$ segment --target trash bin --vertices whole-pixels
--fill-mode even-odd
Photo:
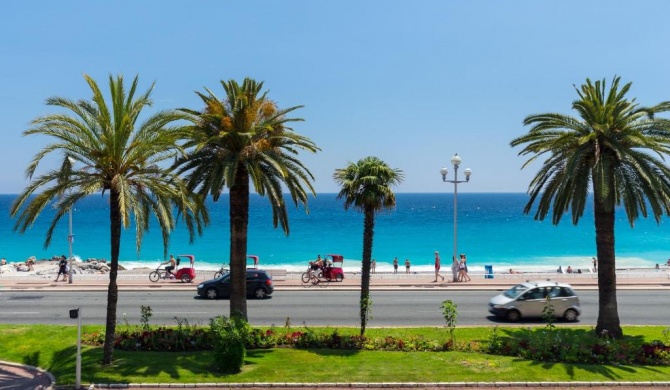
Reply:
[[[488,279],[492,279],[494,278],[492,265],[485,265],[485,278]]]

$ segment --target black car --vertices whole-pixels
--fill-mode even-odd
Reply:
[[[263,299],[268,297],[273,293],[274,288],[271,276],[265,270],[253,269],[246,270],[246,287],[248,297]],[[209,280],[202,283],[197,286],[197,293],[199,296],[211,299],[229,297],[230,295],[230,273],[227,273],[218,278]]]

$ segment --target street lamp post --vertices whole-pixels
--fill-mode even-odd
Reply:
[[[68,283],[72,285],[73,279],[73,263],[72,265],[73,259],[73,247],[74,237],[73,233],[72,212],[71,206],[68,212],[69,214],[69,232],[68,237],[69,255],[68,259],[69,263],[68,278]]]
[[[73,211],[71,206],[68,211],[69,225],[68,235],[67,240],[68,238],[69,255],[68,260],[69,264],[68,277],[68,283],[71,284],[73,283],[73,244],[74,240],[73,227]],[[76,160],[73,157],[69,156],[67,158],[70,164],[70,169],[72,168],[71,166],[75,164]]]
[[[457,187],[458,183],[462,183],[469,182],[470,176],[472,172],[470,168],[464,169],[465,180],[458,180],[458,169],[462,161],[457,152],[450,160],[454,168],[454,180],[447,180],[448,169],[445,167],[441,168],[440,172],[442,176],[443,182],[454,183],[454,219],[453,217],[454,235],[453,254],[452,263],[457,257],[457,234],[458,230],[457,217],[457,194],[458,192]],[[457,282],[457,276],[456,271],[453,276],[453,282]],[[453,263],[452,265],[452,272],[453,270]]]

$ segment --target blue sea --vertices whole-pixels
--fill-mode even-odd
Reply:
[[[458,197],[458,253],[467,253],[470,269],[483,272],[485,265],[492,265],[499,273],[511,268],[519,270],[553,270],[558,267],[589,268],[595,252],[594,225],[591,205],[587,206],[584,216],[577,227],[572,224],[570,216],[566,215],[558,226],[552,225],[550,220],[535,221],[532,215],[522,214],[529,195],[521,193],[460,193]],[[359,271],[362,251],[363,215],[355,210],[344,211],[342,202],[332,193],[323,193],[309,200],[308,209],[289,206],[290,233],[287,237],[280,228],[274,229],[268,199],[252,194],[250,206],[248,253],[260,256],[261,267],[301,270],[319,254],[343,254],[345,259],[344,266],[347,271]],[[408,193],[397,195],[397,209],[377,215],[372,256],[377,260],[377,271],[391,271],[393,258],[397,256],[401,263],[410,258],[413,271],[432,271],[434,250],[440,251],[444,263],[449,261],[453,252],[453,193]],[[68,218],[61,219],[49,248],[43,248],[44,239],[54,211],[48,208],[24,235],[13,231],[15,221],[9,217],[9,209],[16,195],[0,195],[0,256],[10,261],[23,261],[32,255],[41,260],[68,253]],[[666,217],[659,225],[651,218],[638,220],[632,229],[628,223],[623,210],[617,210],[616,233],[617,268],[653,267],[657,263],[664,263],[670,256],[670,220]],[[196,255],[196,269],[214,269],[228,262],[229,244],[228,199],[227,194],[217,202],[208,202],[212,222],[191,245],[185,225],[181,221],[171,235],[168,253]],[[110,259],[110,244],[108,198],[96,194],[77,204],[73,213],[74,255],[81,259]],[[136,251],[134,230],[132,226],[122,232],[120,262],[125,268],[154,267],[164,259],[160,232],[155,223],[144,238],[140,253]]]

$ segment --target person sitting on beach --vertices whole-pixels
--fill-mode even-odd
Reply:
[[[7,263],[5,258],[1,258],[3,259],[0,259],[0,265],[6,265]]]
[[[566,270],[567,273],[573,273],[573,271],[571,267],[572,266],[568,266]]]
[[[509,270],[509,274],[519,274],[522,272],[516,271],[510,268]]]
[[[559,265],[558,270],[557,268],[557,273],[562,274],[563,272],[562,266]]]

